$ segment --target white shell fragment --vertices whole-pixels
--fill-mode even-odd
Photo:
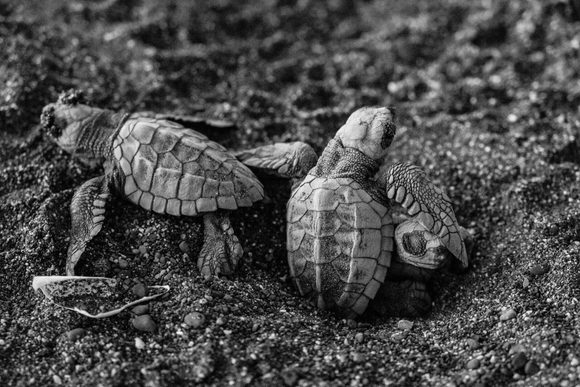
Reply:
[[[69,276],[34,276],[32,286],[35,291],[41,290],[47,298],[60,307],[71,310],[91,318],[106,318],[117,314],[126,309],[138,304],[158,298],[169,292],[170,288],[166,286],[147,286],[147,295],[136,299],[130,288],[126,289],[119,280],[113,278],[99,277]]]

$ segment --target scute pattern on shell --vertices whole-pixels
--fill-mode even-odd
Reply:
[[[452,206],[450,198],[438,187],[433,184],[421,168],[407,163],[394,163],[387,171],[385,177],[387,188],[387,196],[406,208],[411,216],[415,216],[418,221],[430,231],[439,237],[447,249],[467,268],[468,262],[467,253]]]
[[[331,309],[336,307],[351,317],[362,314],[384,280],[392,258],[394,228],[387,208],[376,202],[361,188],[360,184],[349,178],[327,178],[308,175],[302,183],[294,192],[289,202],[287,214],[288,227],[287,232],[290,272],[301,294],[310,298],[318,307]]]
[[[164,214],[192,216],[221,209],[234,210],[240,207],[250,206],[264,197],[263,186],[249,169],[238,161],[228,150],[201,134],[171,121],[144,117],[137,114],[131,116],[120,129],[113,143],[113,153],[117,168],[121,176],[123,194],[132,202],[148,210]]]

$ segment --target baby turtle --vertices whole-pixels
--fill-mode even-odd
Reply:
[[[320,308],[336,308],[351,318],[362,314],[385,280],[395,249],[395,225],[391,212],[391,201],[398,203],[407,210],[415,222],[438,239],[463,265],[467,267],[467,254],[449,198],[430,182],[422,170],[409,164],[397,163],[390,167],[382,179],[387,184],[383,186],[374,179],[395,135],[394,112],[387,108],[362,108],[353,113],[326,148],[317,164],[292,194],[287,208],[287,243],[290,271],[301,294],[312,298]],[[424,256],[427,245],[424,233],[409,234],[401,248],[420,254],[423,259],[407,262],[411,267],[422,263],[435,269],[440,263],[432,259],[439,255]],[[414,297],[425,297],[428,293],[418,292]]]
[[[112,189],[129,201],[147,210],[177,216],[203,216],[204,230],[204,242],[197,262],[199,269],[204,276],[232,274],[243,252],[226,212],[250,206],[264,197],[263,186],[251,171],[222,146],[210,140],[206,136],[168,120],[146,117],[139,113],[129,114],[90,107],[80,102],[79,92],[69,92],[60,96],[58,102],[45,106],[41,117],[42,125],[61,148],[88,163],[103,162],[104,174],[86,182],[77,189],[71,202],[71,240],[67,255],[66,275],[74,275],[75,266],[89,242],[101,229],[105,215],[105,206]]]
[[[417,315],[429,310],[431,302],[424,283],[434,271],[444,265],[449,252],[467,268],[467,253],[461,233],[468,235],[457,223],[449,197],[431,182],[420,168],[409,164],[399,163],[392,165],[383,176],[376,177],[395,134],[394,112],[387,108],[362,108],[353,113],[326,148],[318,162],[301,182],[295,184],[287,208],[287,244],[290,272],[300,293],[309,298],[320,308],[339,310],[350,318],[361,315],[381,288],[381,293],[372,309],[380,311],[397,309],[397,314]],[[273,160],[289,156],[282,148],[277,156],[276,144],[265,151],[249,150],[242,161],[253,168],[275,165]],[[398,209],[407,211],[409,216],[396,216],[393,205],[398,204]]]

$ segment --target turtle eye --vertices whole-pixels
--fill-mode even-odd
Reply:
[[[412,231],[414,232],[405,233],[402,239],[403,243],[403,247],[406,252],[415,256],[423,256],[426,252],[427,241],[421,231]]]

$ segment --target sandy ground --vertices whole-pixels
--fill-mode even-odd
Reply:
[[[580,384],[579,254],[580,250],[580,73],[580,13],[564,1],[309,1],[201,2],[109,1],[96,2],[53,1],[40,4],[30,1],[0,2],[0,321],[0,379],[4,385],[169,386],[192,385],[471,385],[572,386]],[[477,247],[470,269],[464,274],[443,273],[430,285],[435,298],[431,315],[407,323],[396,317],[350,324],[327,312],[312,308],[290,285],[285,253],[284,211],[290,188],[284,181],[267,182],[269,200],[231,216],[247,254],[235,278],[205,281],[198,275],[194,257],[201,244],[202,224],[198,219],[181,219],[147,213],[117,197],[111,201],[104,229],[92,243],[79,268],[81,274],[133,278],[172,286],[169,296],[148,306],[155,328],[153,333],[135,329],[129,312],[105,320],[92,320],[53,306],[30,288],[32,276],[64,274],[69,222],[68,207],[75,187],[102,171],[85,167],[55,147],[37,128],[42,107],[70,87],[83,89],[90,102],[105,108],[192,114],[235,121],[237,130],[211,134],[228,146],[239,147],[302,139],[320,151],[352,111],[363,105],[395,105],[399,113],[399,132],[388,161],[407,161],[421,165],[454,201],[458,221],[474,233]],[[192,312],[202,313],[193,327],[183,320]]]

